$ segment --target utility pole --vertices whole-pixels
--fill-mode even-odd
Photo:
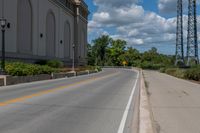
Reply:
[[[182,0],[178,0],[177,3],[177,24],[176,39],[176,60],[175,65],[184,65],[184,51],[183,36],[183,11]]]
[[[192,62],[193,63],[198,64],[199,62],[198,54],[198,50],[197,33],[197,26],[196,9],[196,0],[189,0],[188,13],[188,29],[187,46],[187,65],[190,66]]]

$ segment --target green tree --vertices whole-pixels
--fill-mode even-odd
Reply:
[[[152,48],[148,51],[144,52],[143,56],[142,57],[142,61],[148,61],[153,63],[158,55],[157,49],[154,47]]]
[[[103,66],[105,63],[106,56],[106,52],[107,48],[111,41],[112,39],[108,36],[104,35],[94,40],[93,41],[94,46],[92,47],[92,51],[94,52],[92,52],[95,57],[95,65]]]
[[[155,47],[154,47],[147,51],[143,53],[141,53],[137,50],[131,47],[127,48],[127,42],[123,40],[118,39],[114,40],[108,36],[104,35],[94,40],[92,45],[88,45],[88,64],[90,65],[94,65],[105,66],[103,65],[112,66],[122,66],[124,62],[126,62],[128,66],[132,66],[139,67],[146,69],[160,69],[161,67],[172,66],[174,61],[174,57],[161,54],[160,55]]]
[[[109,47],[110,58],[111,58],[114,65],[118,66],[122,65],[123,60],[119,57],[122,56],[124,53],[125,55],[125,50],[127,43],[126,41],[118,39],[119,40],[112,40],[111,45],[110,49]]]
[[[140,61],[141,58],[140,53],[138,50],[134,49],[131,47],[129,47],[123,56],[124,56],[124,60],[127,62],[129,66],[137,66]]]

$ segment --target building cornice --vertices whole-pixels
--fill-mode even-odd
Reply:
[[[82,0],[49,0],[55,3],[59,6],[66,10],[68,12],[73,15],[76,15],[76,10],[77,6],[79,8],[79,12],[78,14],[87,20],[88,18],[88,16],[90,12],[89,12],[87,4]]]

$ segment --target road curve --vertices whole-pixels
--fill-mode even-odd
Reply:
[[[128,133],[130,132],[132,113],[134,109],[133,104],[129,104],[132,100],[131,94],[137,95],[138,91],[138,86],[136,83],[138,77],[136,72],[132,70],[120,69],[104,69],[101,73],[90,75],[73,78],[38,82],[5,87],[0,88],[0,133],[121,133]]]

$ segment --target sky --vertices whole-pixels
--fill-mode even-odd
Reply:
[[[90,12],[88,26],[88,42],[91,43],[95,39],[102,35],[108,35],[115,39],[121,39],[126,40],[129,47],[135,48],[143,52],[151,48],[152,47],[156,47],[160,53],[172,55],[175,54],[176,32],[176,12],[177,0],[84,0],[88,5]],[[183,0],[184,15],[183,20],[184,18],[184,45],[186,45],[187,31],[187,0]],[[199,4],[198,4],[197,11],[199,14]],[[196,3],[200,3],[199,0]],[[198,15],[198,21],[200,18]],[[200,31],[200,28],[197,29]],[[200,35],[200,32],[197,33]]]

